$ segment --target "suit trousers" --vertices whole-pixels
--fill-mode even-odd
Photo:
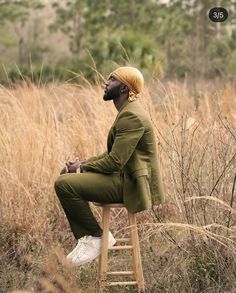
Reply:
[[[89,205],[89,201],[103,203],[123,203],[123,174],[119,172],[116,172],[109,174],[90,172],[86,172],[84,173],[69,173],[60,175],[55,182],[55,190],[61,204],[69,222],[72,231],[76,239],[78,239],[86,235],[92,235],[101,230],[99,225],[93,214]]]

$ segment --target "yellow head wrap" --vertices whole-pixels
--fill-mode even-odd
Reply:
[[[110,79],[111,75],[113,76],[126,85],[129,89],[129,95],[128,99],[130,102],[136,99],[136,95],[142,91],[144,80],[141,72],[137,69],[133,67],[130,67],[126,66],[124,67],[120,67],[111,73],[110,73],[109,77]]]

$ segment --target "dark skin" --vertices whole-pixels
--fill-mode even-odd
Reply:
[[[129,91],[128,87],[113,76],[111,74],[111,76],[107,81],[105,84],[105,87],[103,99],[105,101],[109,100],[113,100],[113,102],[118,112],[122,106],[125,101],[126,100],[127,100],[129,95]]]
[[[113,76],[111,75],[109,79],[106,81],[105,86],[103,100],[106,101],[113,100],[113,102],[118,112],[121,107],[122,107],[123,103],[127,100],[129,95],[129,91],[128,87]],[[66,165],[63,169],[64,174],[65,173],[75,173],[77,169],[80,165],[86,164],[87,160],[80,160],[77,156],[75,159],[67,161]]]

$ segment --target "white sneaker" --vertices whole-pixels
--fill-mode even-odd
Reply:
[[[72,255],[73,250],[71,253],[71,256],[66,258],[70,259],[73,264],[77,266],[80,266],[92,261],[93,260],[101,254],[101,237],[86,236],[82,238],[86,238],[83,240],[81,240],[80,244],[73,254]],[[108,245],[109,248],[113,246],[116,242],[116,241],[111,232],[109,232],[109,236]]]
[[[82,249],[84,244],[87,243],[88,239],[89,236],[87,235],[79,239],[77,244],[75,248],[68,254],[66,258],[71,261],[74,256],[74,255],[78,254],[81,249]]]

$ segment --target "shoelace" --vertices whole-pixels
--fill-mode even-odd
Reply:
[[[89,240],[88,239],[87,240],[88,236],[83,236],[85,237],[80,238],[78,241],[76,246],[72,252],[68,255],[70,257],[68,258],[73,258],[74,256],[78,254],[82,247],[84,243],[85,243]]]
[[[86,244],[91,237],[92,236],[86,236],[82,237],[82,238],[78,240],[78,244],[76,245]]]
[[[74,257],[72,258],[76,258],[83,253],[84,253],[84,251],[86,247],[85,243],[86,244],[89,243],[90,239],[91,241],[92,236],[88,235],[89,236],[86,236],[82,238],[79,240],[78,241],[77,247],[78,246],[80,247],[76,250],[76,254],[72,256]]]

